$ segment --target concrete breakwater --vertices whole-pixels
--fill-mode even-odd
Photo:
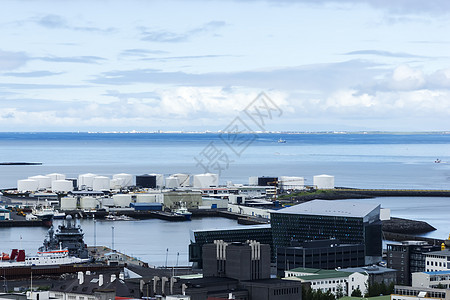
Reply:
[[[287,200],[298,202],[303,202],[316,199],[329,200],[361,199],[380,197],[450,197],[450,190],[422,190],[400,189],[364,189],[342,188],[338,188],[330,190],[317,190],[301,192],[288,195],[281,195],[279,198],[280,201]]]
[[[399,218],[392,218],[389,220],[382,221],[382,231],[387,232],[405,234],[417,234],[428,233],[437,229],[425,222],[421,221],[412,220]]]

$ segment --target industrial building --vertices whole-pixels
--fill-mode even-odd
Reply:
[[[425,253],[433,252],[440,250],[440,246],[436,245],[430,245],[426,242],[420,241],[406,241],[401,244],[387,244],[387,267],[392,268],[397,270],[397,284],[402,285],[411,285],[412,281],[412,273],[426,271],[425,264]]]
[[[440,289],[421,287],[416,287],[396,285],[394,288],[394,292],[391,296],[391,300],[428,300],[426,299],[439,300],[450,299],[450,289]]]
[[[254,240],[263,244],[268,244],[271,249],[271,259],[274,263],[275,256],[272,247],[272,231],[270,225],[251,225],[251,226],[227,228],[226,229],[196,230],[191,231],[191,235],[189,249],[189,261],[194,263],[199,268],[203,268],[202,251],[202,245],[214,243],[215,240],[222,240],[226,242],[245,242],[248,240]]]
[[[277,249],[277,276],[283,276],[286,270],[297,268],[335,269],[336,268],[357,267],[365,265],[365,257],[364,244],[341,244],[337,239],[329,239],[323,240],[308,241],[297,243],[298,245],[287,247],[281,247]]]
[[[266,244],[262,244],[256,241],[238,242],[227,243],[222,240],[215,240],[213,244],[206,244],[202,246],[203,266],[203,277],[226,277],[236,279],[241,281],[246,280],[266,279],[270,277],[270,246]]]
[[[291,241],[299,241],[331,239],[338,239],[341,243],[350,244],[365,244],[365,265],[381,262],[382,248],[381,221],[380,220],[380,205],[348,201],[336,201],[314,200],[305,203],[278,210],[271,211],[271,221],[273,240],[273,245],[276,251],[279,248],[291,246]]]

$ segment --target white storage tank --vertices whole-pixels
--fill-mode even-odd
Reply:
[[[170,176],[166,178],[165,183],[165,187],[170,189],[174,188],[178,188],[180,186],[179,181],[177,177]]]
[[[186,174],[178,173],[177,174],[173,174],[170,176],[177,178],[178,180],[179,186],[184,187],[189,187],[190,185],[190,175]]]
[[[39,175],[35,175],[37,176],[32,176],[27,179],[29,179],[38,181],[39,185],[39,190],[46,189],[50,189],[51,187],[51,178],[47,176]]]
[[[93,188],[93,182],[95,177],[98,175],[90,173],[85,173],[87,174],[83,174],[79,175],[78,180],[78,188],[81,190],[91,188]]]
[[[258,184],[258,177],[256,176],[253,176],[249,177],[249,185],[252,186],[257,186]]]
[[[38,191],[39,187],[39,183],[37,180],[29,179],[23,179],[17,181],[17,189],[22,192],[25,191],[30,191],[35,192],[33,191]]]
[[[119,207],[129,207],[131,202],[131,195],[129,194],[115,194],[117,195],[113,195],[114,202],[114,206]]]
[[[92,186],[93,190],[99,191],[104,190],[110,190],[110,180],[108,177],[102,176],[95,176],[93,180],[93,184]]]
[[[121,181],[120,185],[122,186],[120,187],[129,187],[134,185],[133,182],[133,175],[124,173],[119,173],[121,174],[115,174],[113,175],[113,179],[117,179]]]
[[[305,181],[303,177],[287,176],[281,176],[279,179],[280,188],[284,190],[300,190],[304,189],[304,183]]]
[[[149,174],[147,175],[155,176],[156,178],[156,184],[157,188],[161,188],[164,187],[164,176],[165,175],[161,174],[151,173],[153,174]]]
[[[101,198],[100,203],[101,201],[102,207],[113,207],[114,205],[114,200],[115,199],[107,197],[109,198]]]
[[[87,196],[86,197],[82,197],[80,200],[80,208],[83,209],[93,209],[97,208],[97,206],[99,202],[96,198]]]
[[[61,210],[73,210],[77,209],[77,198],[73,197],[64,197],[62,198],[61,199]]]
[[[208,173],[204,173],[206,174],[200,174],[194,175],[193,180],[193,187],[198,188],[203,188],[216,187],[218,186],[219,178],[218,174]]]
[[[52,174],[47,174],[46,176],[51,178],[52,181],[59,180],[64,180],[66,179],[66,175],[65,174],[55,173],[50,173]]]
[[[334,176],[324,174],[322,175],[318,175],[314,176],[313,181],[313,185],[318,189],[334,189]]]
[[[110,189],[113,190],[117,190],[122,188],[123,187],[122,184],[122,179],[111,179],[110,182]]]
[[[66,192],[73,191],[73,182],[68,180],[53,180],[52,182],[52,186],[51,188],[53,192]]]

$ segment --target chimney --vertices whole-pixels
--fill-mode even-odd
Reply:
[[[124,280],[125,278],[125,277],[123,272],[120,272],[119,275],[119,279]]]
[[[99,285],[100,287],[103,286],[103,276],[101,273],[99,276]]]
[[[111,274],[111,278],[110,281],[111,283],[115,281],[116,279],[116,275],[115,274]]]
[[[83,272],[79,271],[81,272],[78,272],[78,277],[79,285],[82,285],[84,282],[84,276]]]
[[[91,275],[91,271],[89,270],[87,270],[86,273],[86,275]]]
[[[229,299],[235,299],[235,296],[231,293],[229,293],[228,298]]]

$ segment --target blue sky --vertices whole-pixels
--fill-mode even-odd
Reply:
[[[298,131],[349,130],[428,131],[435,130],[450,130],[450,2],[446,0],[373,0],[327,0],[167,1],[136,0],[124,1],[102,0],[93,1],[73,0],[59,1],[3,0],[0,16],[0,131],[89,131],[222,130],[263,90],[282,111],[282,116],[268,120],[265,129]]]

